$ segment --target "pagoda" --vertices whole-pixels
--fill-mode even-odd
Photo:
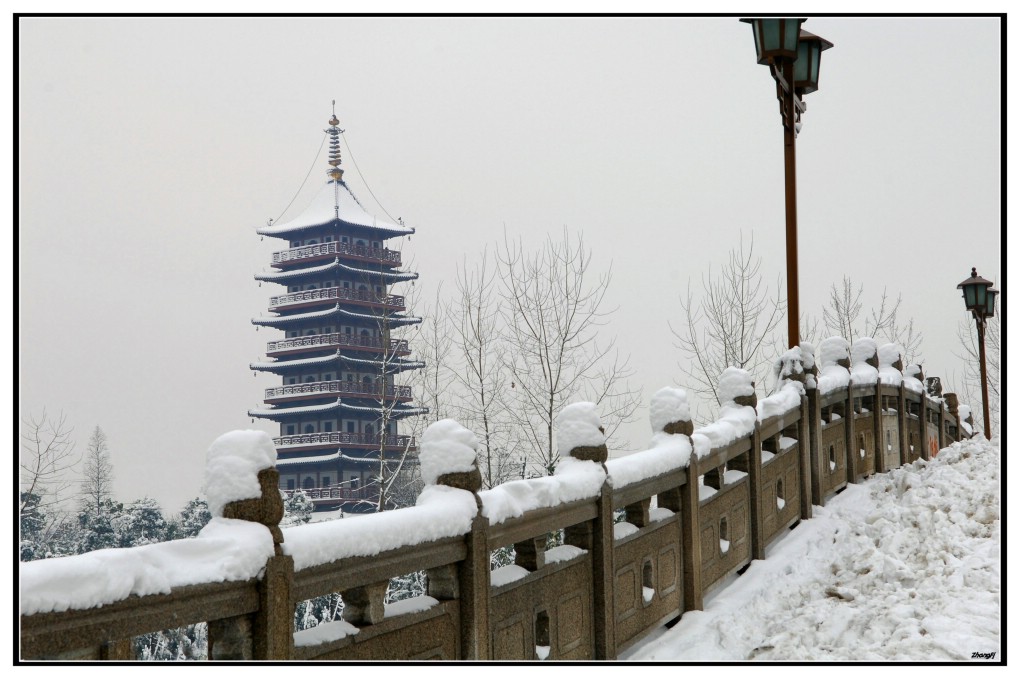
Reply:
[[[368,214],[343,179],[339,141],[342,131],[335,113],[329,121],[328,179],[304,212],[287,222],[271,224],[257,230],[258,234],[284,240],[286,248],[272,253],[271,269],[255,276],[256,280],[281,285],[286,289],[269,300],[269,316],[252,319],[255,325],[281,331],[283,336],[268,342],[265,361],[250,364],[253,370],[278,374],[283,384],[265,390],[264,407],[248,411],[250,416],[279,422],[280,436],[275,440],[281,489],[289,495],[300,488],[309,496],[318,510],[366,511],[378,503],[380,473],[390,474],[397,461],[415,456],[414,437],[398,434],[398,421],[427,411],[413,406],[411,388],[397,383],[400,373],[424,367],[422,362],[411,360],[407,341],[390,337],[396,329],[422,321],[405,313],[404,297],[390,293],[392,285],[416,279],[418,274],[401,270],[401,252],[383,247],[388,240],[412,235],[415,229]]]

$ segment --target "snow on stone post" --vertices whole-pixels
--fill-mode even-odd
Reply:
[[[800,400],[798,428],[798,435],[800,462],[800,497],[801,519],[808,519],[812,517],[811,446],[810,407],[808,394],[813,393],[817,399],[814,374],[808,374],[807,367],[814,368],[813,356],[805,351],[805,344],[790,349],[779,357],[775,369],[777,380],[777,389],[781,388],[788,382],[800,384],[804,387]]]
[[[279,474],[275,467],[276,451],[271,438],[262,430],[231,431],[215,440],[208,452],[204,487],[212,516],[259,523],[267,527],[273,537],[275,554],[267,561],[264,572],[258,584],[259,609],[250,615],[208,621],[209,659],[222,660],[257,660],[290,659],[293,655],[293,611],[290,594],[294,571],[293,558],[282,553],[283,536],[278,525],[284,514],[283,500],[279,491]]]
[[[488,547],[488,522],[481,512],[482,504],[477,492],[481,489],[481,475],[476,462],[479,442],[475,434],[452,419],[444,419],[430,425],[421,438],[419,456],[420,467],[423,480],[427,486],[423,494],[429,491],[428,486],[443,486],[472,493],[478,511],[472,521],[471,530],[465,537],[466,557],[459,567],[445,566],[428,570],[428,594],[438,600],[459,600],[461,649],[460,659],[487,660],[491,658],[488,640],[489,615],[490,561]]]
[[[592,554],[593,574],[593,614],[596,659],[616,659],[616,648],[614,630],[615,621],[613,531],[612,491],[605,466],[608,455],[604,431],[594,403],[580,402],[566,406],[558,413],[555,420],[558,451],[561,457],[556,474],[585,472],[587,466],[598,465],[606,475],[596,502],[597,514],[594,520],[567,527],[564,532],[565,543],[587,550]]]
[[[962,432],[960,424],[959,407],[959,402],[957,394],[950,392],[944,393],[944,401],[947,413],[952,417],[955,424],[955,431],[954,442],[962,439]]]
[[[686,481],[681,487],[660,492],[657,497],[658,505],[679,515],[681,524],[680,532],[683,584],[684,610],[699,610],[703,609],[702,576],[698,480],[699,476],[698,459],[692,446],[692,452],[688,463]],[[689,438],[694,430],[686,393],[682,388],[664,387],[654,394],[649,405],[651,427],[655,436],[660,432],[675,436],[681,435]],[[628,522],[633,523],[628,512]]]
[[[862,475],[877,472],[887,471],[882,450],[882,386],[880,352],[877,342],[873,338],[865,337],[855,341],[852,347],[852,381],[855,386],[873,386],[873,395],[861,397],[861,409],[868,409],[870,399],[871,429],[873,445],[870,461],[854,455],[849,455],[860,468],[854,472]],[[860,440],[858,444],[848,450],[866,449],[865,440]],[[853,426],[854,438],[860,435],[857,429],[857,420],[855,416]]]

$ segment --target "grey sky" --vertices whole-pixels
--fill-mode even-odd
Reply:
[[[81,449],[92,427],[100,424],[109,435],[121,501],[152,495],[171,513],[200,492],[205,452],[214,437],[234,428],[277,428],[245,417],[276,378],[247,369],[277,334],[251,325],[277,287],[254,282],[281,242],[260,241],[254,228],[279,215],[301,184],[322,138],[332,99],[361,172],[385,209],[418,230],[402,250],[413,263],[424,299],[443,281],[452,290],[455,265],[507,233],[537,240],[564,226],[583,231],[597,267],[614,266],[608,304],[619,309],[607,331],[630,356],[644,401],[669,382],[684,386],[667,320],[678,317],[680,292],[726,258],[728,249],[752,234],[768,281],[784,272],[782,135],[774,86],[766,68],[755,64],[750,28],[734,19],[244,18],[35,18],[20,20],[19,120],[20,412],[67,412]],[[924,371],[947,378],[963,371],[955,351],[957,322],[966,319],[956,286],[975,265],[984,277],[1000,281],[1000,43],[997,19],[816,19],[804,27],[836,44],[823,58],[819,91],[811,95],[798,143],[801,309],[819,317],[830,284],[846,275],[865,284],[866,305],[876,303],[883,287],[904,297],[902,311],[924,331]],[[370,212],[380,212],[344,147],[345,178]],[[290,216],[325,178],[322,156]],[[628,437],[635,449],[648,438],[646,412]]]

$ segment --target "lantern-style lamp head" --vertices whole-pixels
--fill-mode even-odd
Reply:
[[[818,81],[820,66],[821,53],[834,45],[830,42],[805,30],[801,30],[799,35],[798,50],[794,68],[794,89],[804,94],[815,92],[818,88]]]
[[[798,45],[800,33],[800,24],[807,20],[803,18],[744,18],[739,21],[751,24],[753,31],[758,64],[766,65],[778,58],[794,60],[798,58]]]
[[[989,316],[988,311],[989,307],[994,313],[994,299],[998,292],[994,290],[988,295],[993,283],[977,275],[976,268],[972,268],[971,277],[961,283],[956,287],[963,290],[963,296],[967,310],[979,317]]]

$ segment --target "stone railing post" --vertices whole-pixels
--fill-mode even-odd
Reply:
[[[747,461],[748,468],[744,470],[749,476],[751,553],[751,559],[764,559],[765,542],[764,537],[764,523],[762,507],[762,443],[759,423],[756,417],[753,430],[750,436],[750,448]],[[756,409],[757,403],[757,394],[753,392],[749,395],[741,395],[734,398],[736,405]],[[739,469],[739,465],[731,461],[733,469]]]
[[[490,660],[492,655],[489,627],[490,562],[488,547],[488,521],[482,514],[482,502],[477,493],[481,488],[481,475],[476,465],[470,471],[445,473],[438,476],[436,484],[468,491],[473,493],[478,510],[472,522],[470,532],[465,535],[466,557],[454,574],[449,567],[429,570],[429,595],[441,599],[457,599],[459,603],[461,645],[460,649],[460,660]],[[544,561],[544,556],[536,545],[535,561]]]
[[[962,439],[962,429],[960,425],[959,408],[959,402],[957,394],[950,392],[944,394],[946,411],[953,421],[955,428],[955,434],[952,438],[954,443]]]
[[[809,420],[810,416],[809,397],[804,394],[801,398],[798,428],[798,441],[800,460],[800,482],[801,520],[812,519],[813,476],[811,460],[813,459],[811,453],[812,424]]]
[[[612,660],[616,658],[615,628],[614,561],[614,545],[612,493],[607,477],[596,500],[597,514],[594,520],[569,527],[565,531],[565,543],[587,550],[591,553],[593,568],[593,626],[595,641],[595,659]],[[597,462],[605,469],[608,452],[606,445],[582,446],[573,448],[569,455],[576,459]]]
[[[843,422],[844,422],[844,440],[845,458],[847,481],[851,483],[857,483],[857,471],[859,464],[859,457],[854,444],[855,416],[854,404],[852,395],[853,389],[852,385],[847,387],[846,392]]]
[[[811,500],[813,504],[824,507],[825,501],[822,481],[821,436],[822,431],[820,397],[816,382],[816,386],[806,389],[807,395],[807,410],[806,417],[809,429],[806,440],[809,458],[810,473],[807,475],[810,480]]]
[[[882,427],[883,399],[884,389],[881,379],[877,379],[875,386],[875,391],[873,411],[873,434],[875,461],[875,473],[881,473],[887,471],[885,460],[885,446]]]
[[[208,626],[210,660],[284,660],[293,658],[293,621],[294,609],[291,594],[294,572],[293,558],[282,553],[283,536],[278,525],[285,512],[279,490],[279,473],[274,467],[257,472],[262,496],[227,503],[223,510],[223,517],[260,523],[270,529],[274,543],[274,554],[267,562],[263,576],[258,583],[259,609],[255,614],[211,621]]]
[[[698,483],[699,475],[697,458],[694,452],[693,444],[685,483],[677,488],[671,489],[658,495],[658,505],[680,515],[678,541],[680,545],[682,578],[683,610],[701,610],[703,606],[701,579],[701,553],[700,544]],[[663,430],[666,434],[690,436],[693,432],[693,423],[689,420],[681,420],[664,425]]]
[[[901,382],[898,391],[897,409],[898,415],[898,426],[900,453],[900,466],[905,465],[909,460],[909,434],[907,428],[909,420],[907,409],[906,390],[905,385]]]

